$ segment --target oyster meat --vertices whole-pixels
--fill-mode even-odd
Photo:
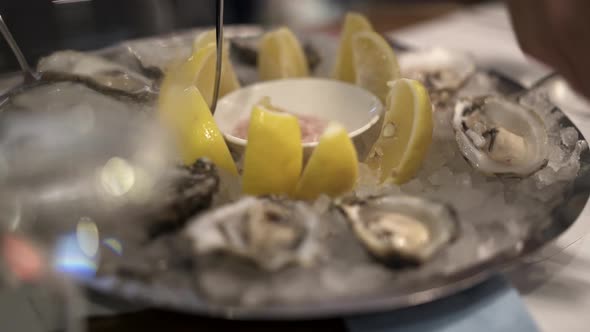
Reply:
[[[304,203],[266,198],[258,198],[246,197],[236,202],[202,215],[191,221],[185,230],[185,234],[192,240],[194,252],[198,255],[221,253],[241,258],[254,263],[260,268],[270,271],[275,271],[292,264],[308,266],[314,263],[317,257],[318,247],[313,234],[319,218]]]
[[[451,101],[458,91],[475,72],[475,65],[472,59],[467,55],[459,52],[455,52],[440,48],[433,48],[424,50],[414,51],[403,53],[398,58],[401,71],[403,77],[414,79],[422,82],[429,92],[432,101],[437,107],[446,106]]]
[[[483,97],[472,99],[464,99],[457,102],[454,112],[453,123],[457,143],[462,154],[470,164],[483,173],[489,174],[525,177],[537,171],[546,165],[548,135],[544,122],[537,113],[518,104],[500,97]]]
[[[357,237],[371,254],[383,262],[394,265],[421,264],[426,262],[457,237],[459,232],[459,225],[455,211],[448,205],[416,197],[406,196],[383,196],[341,205],[341,208]]]
[[[60,51],[53,54],[40,60],[37,69],[45,80],[72,81],[78,81],[92,86],[98,89],[103,89],[107,91],[120,93],[133,96],[156,97],[152,89],[153,81],[127,68],[97,56],[69,50],[67,51]]]

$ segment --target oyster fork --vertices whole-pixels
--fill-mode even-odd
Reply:
[[[12,35],[0,14],[0,32],[8,44],[16,58],[23,73],[25,82],[37,81],[40,77],[39,73],[38,73],[31,68],[18,45]]]
[[[221,75],[222,66],[223,44],[223,30],[224,0],[217,0],[216,3],[216,68],[214,86],[214,90],[211,108],[211,112],[214,114],[219,96],[219,91]]]

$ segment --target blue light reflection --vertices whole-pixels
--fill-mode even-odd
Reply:
[[[96,274],[97,268],[98,254],[93,257],[90,257],[84,253],[79,244],[76,234],[70,234],[59,239],[55,250],[54,267],[57,271],[76,277],[85,278],[93,278]]]

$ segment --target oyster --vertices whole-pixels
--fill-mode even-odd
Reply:
[[[483,97],[472,99],[464,99],[457,102],[452,120],[457,143],[461,152],[468,162],[478,170],[486,174],[504,175],[520,177],[525,177],[541,169],[547,162],[547,149],[548,135],[544,122],[537,113],[518,104],[499,97]]]
[[[148,236],[152,238],[160,235],[180,228],[193,216],[197,213],[206,209],[211,206],[214,194],[218,192],[219,186],[219,178],[215,166],[207,160],[200,159],[190,166],[178,166],[175,172],[169,172],[172,178],[168,185],[156,194],[161,198],[150,209],[151,213],[146,218]]]
[[[315,228],[318,222],[318,217],[304,203],[266,198],[256,198],[248,197],[205,214],[192,221],[185,230],[185,234],[192,240],[194,252],[198,255],[221,253],[232,255],[254,263],[261,268],[270,271],[275,271],[291,264],[297,264],[305,266],[311,265],[317,258],[318,248],[313,236]]]
[[[42,78],[46,80],[69,81],[78,81],[90,85],[94,88],[132,96],[139,96],[144,98],[155,97],[155,93],[152,89],[153,82],[149,79],[127,68],[97,56],[74,51],[60,51],[40,60],[37,68],[42,74]]]
[[[422,82],[429,91],[432,102],[439,107],[448,105],[459,90],[475,72],[475,65],[472,59],[466,54],[455,52],[440,48],[431,49],[401,53],[398,59],[403,78],[404,77],[414,79]]]
[[[172,34],[128,41],[124,42],[120,45],[99,51],[103,56],[127,67],[133,68],[147,76],[157,78],[163,75],[171,65],[190,56],[195,38],[209,30],[197,29],[192,29],[181,32],[176,32]],[[224,38],[228,39],[239,38],[247,38],[251,36],[261,35],[263,29],[257,26],[229,25],[224,28]]]
[[[446,205],[417,197],[405,196],[381,196],[346,204],[340,206],[350,223],[355,234],[371,254],[382,261],[396,265],[413,264],[420,264],[426,262],[457,237],[459,230],[459,225],[456,214],[453,209]]]
[[[82,113],[86,114],[104,110],[125,114],[148,113],[152,111],[152,106],[144,100],[129,97],[118,93],[111,93],[100,88],[96,89],[95,86],[89,85],[84,82],[64,80],[59,82],[42,80],[30,85],[18,87],[10,91],[5,95],[0,97],[0,111],[53,112],[67,112]]]
[[[249,66],[257,66],[258,50],[258,45],[261,36],[256,36],[254,37],[244,37],[231,39],[231,46],[232,54],[235,55],[235,59],[239,62]],[[304,53],[307,59],[309,68],[312,73],[315,70],[321,62],[321,57],[319,51],[309,42],[304,42],[302,45]]]

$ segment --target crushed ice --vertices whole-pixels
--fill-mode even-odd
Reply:
[[[502,251],[508,250],[517,252],[522,249],[522,240],[531,228],[549,222],[550,211],[561,202],[567,186],[577,175],[580,169],[580,155],[588,146],[574,127],[560,127],[563,115],[539,96],[533,95],[522,103],[533,102],[545,120],[549,132],[549,154],[547,166],[525,179],[511,179],[485,176],[473,169],[463,158],[457,146],[451,124],[451,109],[442,108],[434,112],[434,133],[431,148],[417,176],[410,181],[400,186],[388,183],[381,186],[377,172],[360,163],[360,178],[354,194],[361,198],[377,195],[411,194],[426,197],[449,203],[456,209],[462,222],[462,233],[458,241],[442,252],[435,259],[418,269],[392,270],[373,261],[350,232],[344,220],[329,214],[331,202],[327,197],[322,197],[316,201],[312,208],[324,217],[320,231],[326,250],[324,264],[310,269],[292,268],[267,278],[234,278],[232,287],[219,290],[222,294],[216,294],[214,288],[221,287],[225,284],[215,283],[205,276],[202,286],[211,290],[205,293],[218,300],[228,300],[250,306],[261,305],[270,301],[291,302],[322,300],[336,296],[348,296],[414,287],[429,278],[453,273],[468,265],[496,255]],[[239,276],[239,272],[228,266],[227,273]],[[476,80],[480,84],[483,78],[479,75]],[[471,93],[478,94],[482,91],[474,89]],[[217,270],[210,273],[221,273]]]

